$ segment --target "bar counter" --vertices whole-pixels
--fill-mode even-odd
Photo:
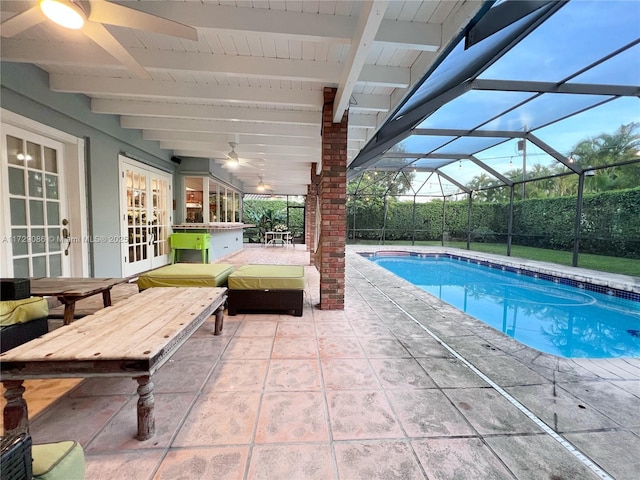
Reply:
[[[172,226],[173,232],[209,233],[211,237],[209,253],[209,261],[211,262],[236,252],[243,248],[243,229],[254,226],[255,225],[239,222],[216,222],[212,223],[184,223]],[[187,250],[181,252],[181,261],[197,263],[201,262],[200,252],[196,251]]]

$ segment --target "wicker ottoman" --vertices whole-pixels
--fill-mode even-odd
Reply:
[[[196,264],[180,263],[165,266],[145,273],[140,275],[137,282],[140,291],[154,287],[215,287],[226,286],[228,276],[234,271],[234,267],[229,264]]]
[[[303,266],[276,265],[244,265],[228,276],[228,314],[234,316],[240,311],[249,312],[277,312],[292,311],[297,316],[302,316],[303,308],[303,300],[305,284],[305,274]]]

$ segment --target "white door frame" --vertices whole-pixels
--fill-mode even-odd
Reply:
[[[67,218],[69,222],[70,237],[76,242],[69,250],[70,262],[69,275],[77,277],[89,277],[89,251],[87,242],[83,240],[88,238],[88,223],[85,168],[85,143],[84,139],[69,134],[4,109],[0,109],[0,115],[2,126],[8,125],[32,134],[36,134],[62,144],[64,149],[63,162],[62,166],[65,186],[63,193],[67,207]],[[0,271],[3,276],[9,276],[9,268],[13,269],[12,257],[10,245],[3,242],[0,246]],[[0,235],[10,236],[10,211],[8,203],[3,199],[3,204],[0,213]],[[3,191],[8,192],[8,180],[4,171],[0,173]],[[7,164],[7,159],[3,158],[3,164]],[[3,148],[2,156],[7,155]]]

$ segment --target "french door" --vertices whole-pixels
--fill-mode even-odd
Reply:
[[[0,273],[2,277],[46,277],[69,276],[71,263],[69,253],[73,243],[65,193],[64,157],[65,151],[64,144],[32,132],[4,123],[2,129],[2,222],[2,252],[3,264]]]
[[[120,156],[120,199],[122,220],[121,225],[121,236],[128,241],[123,242],[123,271],[125,276],[129,276],[161,266],[169,263],[170,246],[169,237],[171,233],[172,215],[172,179],[171,175],[122,156]]]

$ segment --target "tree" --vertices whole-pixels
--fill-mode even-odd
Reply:
[[[583,168],[596,167],[602,167],[639,158],[640,144],[640,123],[633,122],[620,126],[613,134],[603,133],[595,137],[580,141],[573,149],[571,156],[576,163]],[[585,191],[595,192],[628,188],[632,188],[638,185],[640,180],[640,163],[636,163],[627,167],[616,167],[600,168],[596,170],[596,174],[585,183]]]
[[[254,224],[256,227],[255,233],[257,234],[257,238],[252,238],[250,229],[247,229],[247,234],[251,241],[261,242],[266,231],[271,231],[276,224],[286,223],[287,216],[286,213],[286,208],[282,206],[283,202],[279,201],[275,202],[268,200],[245,200],[243,203],[243,218],[246,223]]]
[[[640,123],[634,122],[621,126],[613,133],[603,133],[597,136],[582,140],[575,145],[570,156],[572,161],[583,168],[602,167],[594,170],[595,175],[590,175],[585,182],[585,192],[592,193],[638,187],[640,183],[640,162],[614,167],[606,166],[637,160],[640,156]],[[525,189],[527,198],[542,198],[573,195],[577,195],[578,176],[572,173],[563,164],[559,163],[552,167],[534,164],[527,171],[526,180],[564,174],[561,176],[528,182]],[[497,189],[483,190],[492,185],[491,178],[482,172],[466,185],[475,191],[477,200],[482,201],[506,201],[506,189]],[[504,173],[505,177],[518,181],[523,180],[523,169],[515,168]]]

